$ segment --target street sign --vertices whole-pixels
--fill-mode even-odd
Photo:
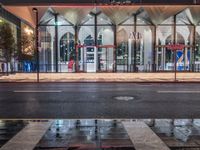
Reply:
[[[186,45],[180,44],[169,44],[171,45],[166,45],[167,48],[174,51],[179,50],[183,50],[185,46]]]
[[[185,47],[185,45],[181,44],[168,44],[170,45],[166,45],[166,49],[167,48],[175,52],[174,57],[174,64],[175,72],[174,81],[176,82],[177,81],[177,77],[176,72],[177,74],[177,68],[176,55],[177,50],[183,50]]]

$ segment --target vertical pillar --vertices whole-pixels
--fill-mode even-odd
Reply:
[[[58,23],[57,25],[58,21],[58,15],[56,12],[55,17],[55,58],[56,56],[55,60],[56,66],[55,65],[56,69],[56,72],[58,72]]]
[[[19,59],[17,64],[21,61],[23,60],[21,59],[22,57],[21,44],[21,37],[22,39],[21,35],[21,31],[22,27],[21,29],[21,23],[18,24],[17,33],[17,45],[18,51],[17,52]],[[15,72],[18,71],[16,72],[20,71],[18,70],[22,68],[18,68],[18,65],[14,64],[14,70]]]
[[[95,32],[94,38],[95,38],[95,43],[94,44],[96,46],[98,45],[98,39],[97,38],[98,38],[98,33],[97,33],[97,14],[94,15],[94,24],[95,24],[94,29],[95,31],[94,32]],[[96,64],[99,64],[99,62],[98,62],[98,48],[96,47],[97,49],[96,49],[96,53],[94,55],[97,55],[96,60],[94,60],[96,62]],[[96,70],[95,72],[97,71],[97,69]],[[107,64],[106,65],[107,65]],[[96,67],[97,68],[97,67]]]
[[[113,54],[114,66],[113,71],[116,72],[117,72],[117,25],[115,25],[113,26],[114,30],[114,45]]]
[[[77,44],[78,46],[78,26],[76,25],[74,26],[75,32],[75,45],[74,45],[76,53],[76,57],[75,55],[76,60],[75,71],[78,72],[79,70],[79,59],[78,55],[79,57],[78,49]]]
[[[35,30],[36,34],[35,32],[36,36],[36,38],[35,42],[36,46],[36,59],[37,73],[37,81],[39,84],[39,74],[40,70],[39,65],[39,36],[38,38],[39,34],[39,26],[38,17],[39,19],[38,9],[37,8],[33,8],[32,10],[35,14],[36,20],[36,26]]]
[[[191,61],[193,65],[192,66],[192,70],[194,73],[195,69],[195,59],[196,55],[195,57],[196,43],[196,27],[194,24],[193,29],[193,41],[192,54],[192,61]]]
[[[39,76],[40,68],[39,55],[39,36],[38,38],[39,34],[39,30],[38,19],[38,12],[37,10],[36,17],[36,44],[37,58],[37,82],[39,82]]]
[[[154,26],[153,39],[153,51],[152,55],[153,55],[152,67],[152,71],[155,72],[156,70],[156,50],[157,52],[156,45],[156,32],[157,28],[158,27]]]
[[[97,46],[98,42],[97,44],[98,41],[97,40],[98,36],[97,38],[97,15],[95,13],[94,17],[94,21],[95,27],[94,25],[94,30],[95,36],[94,34],[95,41],[94,45]]]
[[[136,70],[137,64],[136,66],[137,61],[136,60],[137,46],[137,41],[135,37],[134,42],[134,72],[138,71]],[[136,34],[137,30],[137,25],[136,27],[137,23],[137,15],[134,15],[134,31]]]
[[[176,44],[177,40],[175,39],[177,38],[176,35],[176,15],[174,15],[174,19],[173,30],[173,44]],[[177,79],[177,75],[176,77],[177,69],[176,56],[177,52],[178,51],[174,50],[174,67],[175,75],[174,80],[176,83]],[[164,63],[165,63],[165,62],[164,61]]]
[[[176,37],[177,39],[176,34],[176,16],[175,14],[173,21],[174,19],[173,28],[173,44],[176,44]]]

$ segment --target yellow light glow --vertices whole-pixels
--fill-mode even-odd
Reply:
[[[27,27],[25,28],[24,29],[25,33],[27,33],[29,35],[33,34],[33,30]]]

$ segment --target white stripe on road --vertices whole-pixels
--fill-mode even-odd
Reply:
[[[39,90],[41,91],[37,90],[16,90],[12,92],[17,93],[60,93],[63,91],[57,90]]]
[[[157,93],[170,93],[168,94],[172,93],[176,94],[181,93],[191,94],[194,93],[200,93],[200,91],[157,91]]]

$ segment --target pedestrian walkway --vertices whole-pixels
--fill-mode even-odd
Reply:
[[[173,82],[175,81],[174,74],[174,73],[170,72],[172,73],[40,73],[39,76],[39,81],[42,82]],[[35,73],[15,73],[17,74],[12,74],[8,76],[0,76],[0,82],[36,82],[37,80],[37,74]],[[182,82],[200,82],[200,73],[177,73],[177,81]]]
[[[45,133],[48,128],[50,127],[51,123],[51,121],[47,121],[49,122],[31,122],[23,129],[10,140],[3,146],[0,150],[33,150],[36,145]]]
[[[170,150],[165,144],[144,122],[122,122],[136,150]]]
[[[114,120],[106,119],[98,120],[94,120],[80,119],[82,120],[66,119],[68,120],[40,121],[32,122],[26,121],[25,124],[28,123],[26,127],[20,131],[0,149],[1,150],[42,150],[46,149],[51,150],[83,149],[88,150],[88,149],[93,150],[99,149],[110,150],[116,149],[141,150],[178,150],[182,149],[187,150],[200,150],[200,119],[154,119]],[[7,132],[13,132],[10,128]],[[12,124],[17,123],[15,119]],[[5,120],[0,122],[5,124]],[[3,138],[1,133],[0,138]]]
[[[75,149],[83,148],[92,150],[98,148],[103,148],[109,150],[113,148],[119,148],[124,149],[128,148],[131,150],[170,150],[160,139],[144,122],[130,121],[123,122],[114,120],[107,121],[105,120],[56,120],[58,121],[38,122],[31,122],[23,129],[2,147],[1,150],[31,150],[54,149],[70,149],[77,148]]]

